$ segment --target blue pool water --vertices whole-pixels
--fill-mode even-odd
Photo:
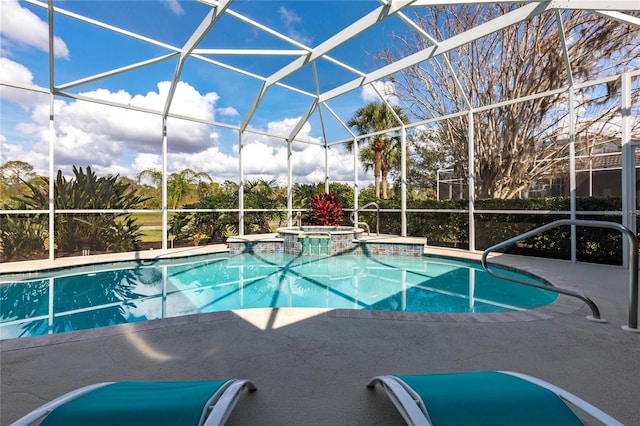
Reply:
[[[377,257],[363,256],[308,257],[283,255],[245,254],[232,256],[220,254],[182,259],[86,266],[27,276],[0,276],[0,335],[1,339],[56,333],[200,313],[263,307],[308,307],[450,313],[487,313],[515,311],[539,307],[553,302],[558,297],[555,293],[493,278],[483,271],[479,264],[432,257],[382,256]],[[525,278],[514,272],[503,272]]]

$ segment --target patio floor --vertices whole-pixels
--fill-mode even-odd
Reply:
[[[428,319],[379,314],[351,317],[343,312],[296,309],[259,309],[175,318],[48,336],[3,340],[0,354],[0,424],[7,425],[37,406],[67,391],[93,382],[129,380],[201,380],[233,377],[254,379],[258,392],[243,395],[228,424],[235,425],[402,425],[403,421],[380,389],[370,390],[364,387],[371,376],[390,373],[405,374],[481,370],[487,369],[512,370],[534,375],[573,392],[602,409],[625,424],[640,424],[638,393],[640,389],[640,334],[621,330],[628,322],[628,271],[624,268],[504,255],[496,255],[492,261],[520,268],[542,276],[557,285],[583,289],[597,304],[608,323],[602,324],[586,320],[591,311],[581,302],[539,315],[483,321],[482,316],[470,317],[439,315]],[[477,253],[427,247],[427,253],[479,258]],[[3,272],[14,265],[4,264]]]

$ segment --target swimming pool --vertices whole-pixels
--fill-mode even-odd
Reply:
[[[57,333],[142,321],[219,311],[271,307],[323,308],[446,313],[484,313],[507,312],[531,309],[552,303],[558,297],[555,293],[494,278],[484,272],[478,263],[426,256],[345,256],[311,257],[280,254],[245,254],[230,256],[226,252],[183,259],[130,262],[85,266],[37,274],[0,276],[0,335],[2,339]],[[506,270],[505,274],[524,278],[522,274]]]

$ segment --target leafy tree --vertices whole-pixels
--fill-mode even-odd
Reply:
[[[370,202],[375,202],[379,201],[379,199],[375,194],[375,188],[373,185],[369,185],[369,186],[362,189],[359,193],[358,202],[360,206],[361,206]]]
[[[438,142],[438,133],[427,129],[417,129],[408,140],[408,151],[407,178],[408,196],[415,198],[435,198],[437,187],[437,171],[452,162]]]
[[[561,37],[565,38],[573,80],[585,80],[635,67],[640,56],[640,31],[627,25],[584,11],[564,11],[560,14],[564,35],[560,35],[557,17],[554,13],[545,13],[475,40],[452,51],[408,68],[390,77],[396,92],[418,119],[429,119],[469,109],[466,99],[475,107],[482,106],[563,87],[570,80],[562,51]],[[480,197],[513,197],[530,186],[531,181],[557,167],[557,161],[550,161],[566,155],[566,126],[562,126],[568,116],[566,93],[560,93],[553,96],[500,106],[474,114],[475,166],[476,194]],[[430,36],[437,40],[445,40],[518,8],[519,4],[501,3],[428,7],[415,12],[415,21],[424,33],[410,32],[394,35],[399,42],[392,47],[381,51],[375,56],[388,63],[433,46]],[[613,123],[620,106],[610,101],[617,92],[616,82],[581,91],[576,98],[579,110],[587,111],[577,123],[576,135],[593,131],[593,122]],[[462,116],[440,121],[439,142],[447,151],[459,176],[463,176],[467,161],[468,116]],[[610,125],[601,127],[602,131],[610,130]]]
[[[36,176],[36,174],[32,165],[26,162],[17,160],[11,160],[0,166],[0,208],[11,208],[15,207],[12,202],[12,197],[16,196],[27,190],[27,188],[23,181],[28,181]]]
[[[46,253],[45,246],[48,235],[47,229],[48,220],[46,215],[36,214],[32,215],[0,215],[0,249],[6,259],[35,258],[44,257]],[[32,165],[24,161],[12,160],[0,166],[0,209],[27,210],[27,205],[18,198],[30,191],[29,182],[40,191],[48,192],[48,185],[41,183],[33,169]]]
[[[329,182],[329,192],[335,194],[340,205],[346,208],[349,206],[353,206],[354,198],[354,188],[348,184],[336,182]],[[324,189],[324,184],[317,184],[322,186]]]
[[[352,118],[348,121],[347,125],[357,131],[359,135],[364,135],[381,131],[401,125],[396,118],[396,114],[404,124],[408,124],[408,118],[399,106],[393,106],[394,115],[385,103],[380,103],[372,102],[358,109]],[[390,157],[397,146],[392,138],[387,134],[378,134],[373,136],[369,136],[358,140],[358,142],[367,142],[367,149],[361,150],[361,160],[365,166],[372,163],[374,171],[374,179],[376,191],[376,198],[380,198],[382,188],[382,198],[387,199],[387,187],[385,182],[383,185],[383,170],[384,172],[384,179],[391,165]],[[353,142],[346,144],[349,151],[353,150]]]
[[[26,162],[17,160],[11,160],[0,166],[0,179],[6,182],[10,185],[17,185],[24,181],[36,176],[32,165]]]
[[[246,183],[244,193],[244,207],[248,210],[254,209],[258,211],[246,211],[244,218],[245,233],[272,233],[272,224],[276,221],[281,226],[286,218],[284,211],[286,207],[286,189],[277,187],[275,180],[269,181],[258,179]],[[202,241],[215,242],[224,241],[228,236],[237,235],[238,215],[234,212],[183,212],[173,216],[169,224],[172,234],[176,235],[178,240],[190,241],[197,245]],[[222,185],[218,185],[212,195],[205,197],[194,203],[186,205],[185,209],[212,209],[221,210],[238,208],[238,185],[233,182],[226,181]],[[274,211],[260,211],[264,209]]]
[[[150,195],[144,206],[146,208],[162,208],[162,171],[155,169],[145,169],[136,176],[137,184],[138,182],[139,193],[148,194]],[[151,181],[151,185],[142,181],[147,178]]]
[[[162,171],[155,169],[145,169],[140,172],[137,176],[137,180],[140,185],[143,179],[149,178],[154,185],[158,186],[162,184],[163,179]]]

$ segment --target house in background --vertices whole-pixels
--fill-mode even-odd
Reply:
[[[592,148],[590,155],[583,150],[576,153],[576,193],[577,197],[602,196],[622,196],[622,155],[619,141],[609,141]],[[570,196],[569,160],[565,157],[560,168],[553,173],[549,173],[532,182],[530,189],[521,193],[520,198]],[[438,170],[437,175],[437,198],[441,200],[452,199],[468,199],[468,186],[466,177],[456,176],[452,167]],[[635,154],[636,184],[636,193],[640,196],[640,150],[636,149]],[[635,140],[631,142],[640,144],[640,140]]]

